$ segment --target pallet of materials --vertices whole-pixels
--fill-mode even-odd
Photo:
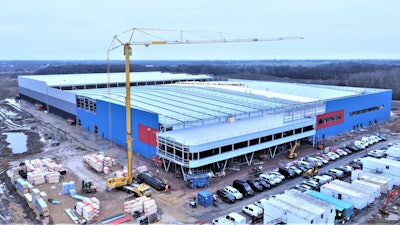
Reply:
[[[103,152],[99,152],[101,153],[92,154],[83,156],[83,161],[86,163],[93,169],[97,172],[102,172],[106,174],[108,174],[113,166],[117,165],[117,160],[111,157],[105,156]]]
[[[92,198],[83,200],[82,202],[77,202],[76,207],[76,212],[80,215],[84,217],[87,221],[90,221],[97,217],[99,217],[100,213],[100,202],[97,198],[93,197]]]

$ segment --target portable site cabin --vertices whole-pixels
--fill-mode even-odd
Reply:
[[[360,170],[353,170],[351,174],[351,180],[357,180],[357,179],[365,181],[371,183],[379,185],[381,189],[381,193],[386,193],[393,188],[393,183],[391,179],[383,176],[379,174],[375,173],[368,172]]]
[[[345,187],[330,183],[329,183],[322,185],[320,188],[320,192],[329,196],[331,196],[351,203],[354,204],[354,208],[358,209],[362,209],[366,207],[368,204],[368,198],[365,194],[357,192],[357,191],[346,188]]]
[[[291,204],[297,205],[302,205],[305,210],[315,213],[319,215],[317,222],[317,224],[331,224],[333,225],[335,220],[335,206],[331,204],[309,196],[295,189],[291,189],[286,193],[281,196],[277,197],[277,198],[287,202]]]
[[[381,189],[379,185],[367,182],[368,181],[357,180],[355,180],[351,182],[353,186],[354,185],[357,186],[361,188],[371,189],[369,190],[373,191],[375,198],[379,198],[381,195]]]
[[[270,215],[274,215],[277,218],[281,218],[286,221],[287,224],[314,224],[317,220],[317,215],[303,209],[302,206],[297,207],[293,207],[293,206],[286,203],[275,198],[270,198],[266,204],[265,203],[265,207],[264,211],[268,212]]]
[[[304,193],[310,196],[321,200],[329,203],[335,205],[336,213],[336,219],[344,219],[349,220],[352,216],[354,213],[354,204],[341,200],[313,190],[309,190]]]
[[[375,197],[374,191],[371,190],[367,188],[360,188],[360,187],[356,185],[351,185],[353,184],[349,183],[339,180],[333,180],[331,183],[335,185],[338,185],[348,189],[353,190],[357,192],[365,194],[367,197],[368,204],[374,203]]]
[[[385,158],[395,160],[397,161],[400,161],[400,145],[392,145],[394,146],[390,146],[387,150],[387,157]]]
[[[372,172],[376,172],[381,174],[386,177],[391,178],[393,181],[393,185],[399,185],[400,183],[400,163],[397,161],[389,159],[383,158],[379,159],[371,157],[366,157],[363,161],[363,171]]]

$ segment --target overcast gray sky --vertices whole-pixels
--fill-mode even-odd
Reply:
[[[185,45],[169,45],[146,47],[134,47],[133,59],[148,60],[156,59],[167,60],[186,59],[190,60],[271,59],[400,59],[400,0],[250,0],[246,1],[224,0],[203,0],[199,1],[181,0],[62,0],[3,0],[0,4],[0,60],[7,60],[103,60],[107,59],[107,51],[114,36],[134,27],[220,32],[228,33],[238,38],[268,38],[302,36],[304,40],[287,40],[275,42],[240,43]],[[122,49],[111,52],[110,60],[124,60]]]

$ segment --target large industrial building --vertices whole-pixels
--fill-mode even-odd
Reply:
[[[273,158],[278,151],[286,151],[295,141],[306,140],[316,143],[331,136],[386,121],[390,118],[392,90],[319,85],[241,80],[214,81],[213,76],[204,75],[175,74],[155,72],[144,72],[131,74],[131,119],[133,150],[147,158],[158,156],[162,158],[166,170],[180,168],[184,173],[195,170],[222,170],[237,163],[251,163],[256,156],[262,154]],[[126,148],[125,74],[73,74],[68,75],[19,76],[19,92],[22,98],[43,104],[48,111],[66,117],[75,117],[79,126]]]

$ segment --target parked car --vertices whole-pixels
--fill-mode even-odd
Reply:
[[[285,176],[281,174],[281,173],[277,171],[274,171],[269,174],[273,175],[277,177],[282,181],[285,179]]]
[[[387,153],[387,150],[372,150],[368,151],[367,155],[372,157],[379,158],[386,157]]]
[[[338,179],[339,178],[338,175],[330,171],[326,171],[319,174],[319,175],[323,176],[326,175],[332,177],[334,178],[332,179]]]
[[[244,196],[252,196],[254,195],[254,191],[247,182],[240,180],[234,180],[232,186],[238,190]]]
[[[235,196],[236,200],[239,200],[243,198],[243,196],[237,189],[233,187],[228,185],[228,186],[225,187],[224,190],[230,193]]]
[[[345,165],[348,166],[349,166],[356,170],[357,169],[362,169],[362,164],[354,163],[355,162],[351,162]]]
[[[306,172],[308,169],[305,167],[299,164],[298,164],[294,165],[294,166],[302,171],[302,173]]]
[[[329,182],[335,179],[334,178],[334,177],[324,174],[319,174],[319,176],[325,177],[328,181]]]
[[[338,148],[337,150],[336,148],[336,153],[342,156],[347,156],[348,154],[349,153],[340,148]]]
[[[350,175],[351,173],[354,169],[352,167],[348,166],[338,166],[340,167],[336,167],[335,169],[343,171],[345,176]]]
[[[328,161],[329,161],[332,159],[325,154],[319,154],[319,157],[321,157]]]
[[[325,155],[330,156],[336,157],[334,158],[336,159],[340,158],[340,155],[336,154],[337,153],[330,151],[332,152],[329,152]]]
[[[297,176],[300,176],[303,172],[301,169],[293,165],[288,167],[293,170]]]
[[[271,185],[267,182],[261,179],[256,179],[256,181],[257,181],[262,185],[264,189],[268,189],[271,188]]]
[[[308,186],[309,186],[314,190],[318,190],[320,186],[321,185],[317,182],[313,180],[309,179],[308,180],[304,180],[302,183]]]
[[[234,203],[236,200],[235,196],[232,194],[228,192],[223,189],[218,189],[216,193],[219,198],[225,202],[230,203]]]
[[[308,169],[312,169],[313,168],[313,164],[312,166],[309,162],[301,160],[296,163],[298,164],[296,165],[301,166],[306,168],[306,172]]]
[[[325,177],[317,175],[310,178],[310,179],[317,182],[320,186],[321,185],[325,184],[329,182],[329,179]]]
[[[344,147],[345,148],[341,148],[341,149],[349,154],[354,153],[352,151]]]
[[[359,148],[354,145],[346,145],[345,148],[348,149],[353,152],[357,152],[361,150],[363,150]]]
[[[336,169],[330,169],[329,172],[335,173],[339,179],[343,178],[344,176],[344,172],[340,170]]]
[[[280,166],[278,172],[284,176],[286,178],[293,178],[297,175],[296,174],[292,169],[287,166]]]
[[[258,181],[250,179],[249,178],[246,182],[248,183],[253,190],[259,192],[263,191],[263,187]]]
[[[386,141],[388,139],[383,135],[379,134],[377,135],[380,139],[381,138],[382,141]]]
[[[303,192],[310,190],[313,190],[313,188],[305,184],[299,184],[295,186],[295,190],[296,189]]]
[[[320,156],[315,156],[315,158],[320,160],[325,164],[329,163],[329,161],[324,158]]]
[[[263,173],[259,175],[259,178],[267,182],[272,186],[274,186],[278,184],[279,183],[277,178],[275,176],[268,174]]]
[[[318,167],[322,167],[323,166],[323,162],[320,160],[316,158],[312,157],[307,157],[307,161],[312,165],[314,165],[314,163],[317,163]]]
[[[340,156],[338,157],[341,157],[345,156],[344,152],[339,150],[340,149],[332,149],[331,152],[336,153],[338,155]]]

